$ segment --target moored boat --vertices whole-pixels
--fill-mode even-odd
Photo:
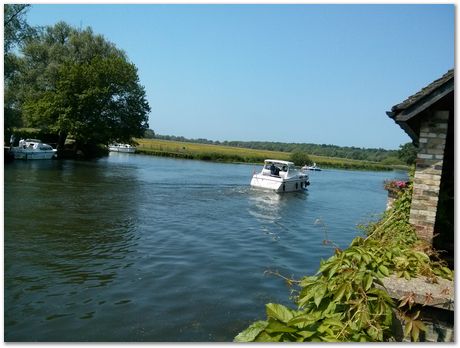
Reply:
[[[115,143],[108,146],[109,150],[109,151],[116,152],[134,153],[136,151],[136,147],[129,144],[123,144]]]
[[[315,171],[321,171],[322,169],[315,164],[317,163],[313,163],[313,165],[312,166],[308,166],[306,165],[301,168],[302,171],[306,171],[310,170]]]
[[[294,163],[288,161],[268,159],[264,161],[264,167],[260,173],[254,173],[251,182],[251,186],[273,190],[276,192],[291,192],[305,190],[310,183],[308,175],[296,169]]]
[[[38,159],[51,159],[55,157],[57,152],[51,145],[43,143],[41,140],[35,139],[28,139],[24,140],[22,138],[19,142],[19,146],[10,148],[10,152],[14,157],[14,159],[23,159],[27,160]]]

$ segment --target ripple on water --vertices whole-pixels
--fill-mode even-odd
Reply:
[[[330,256],[333,250],[322,245],[325,234],[340,245],[347,244],[356,234],[355,224],[385,208],[385,193],[381,186],[388,173],[366,175],[361,172],[325,171],[311,177],[312,184],[306,192],[282,195],[250,188],[249,183],[254,166],[222,164],[151,157],[112,154],[107,158],[92,162],[55,161],[36,163],[15,162],[5,168],[5,256],[5,340],[13,341],[229,341],[251,322],[265,317],[265,303],[272,302],[290,304],[289,291],[282,279],[267,271],[295,277],[316,272],[320,259]],[[322,225],[314,224],[317,219],[324,221]]]

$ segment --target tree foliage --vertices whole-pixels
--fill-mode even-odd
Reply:
[[[295,165],[300,166],[306,165],[310,165],[313,163],[309,157],[308,154],[302,151],[296,151],[291,154],[290,159]]]
[[[31,37],[34,33],[34,29],[27,24],[25,16],[30,5],[20,4],[4,4],[4,121],[5,129],[21,125],[21,114],[18,105],[17,92],[14,87],[20,65],[20,60],[15,51],[23,42],[26,38]]]
[[[125,53],[99,35],[95,35],[90,28],[82,31],[73,28],[65,23],[61,22],[54,26],[45,28],[34,38],[27,41],[23,48],[23,54],[19,88],[19,95],[24,120],[28,126],[48,129],[52,132],[60,133],[62,142],[69,134],[81,144],[96,143],[108,143],[112,141],[130,142],[132,137],[140,137],[148,127],[148,115],[150,108],[146,99],[144,88],[140,85],[136,67],[128,61]]]
[[[410,142],[403,145],[400,145],[400,148],[398,152],[398,157],[405,163],[409,165],[410,165],[414,164],[417,157],[417,148]]]
[[[29,26],[25,19],[26,13],[30,5],[24,4],[4,4],[4,54],[9,53],[13,48],[21,43],[24,39],[30,35],[33,29]]]

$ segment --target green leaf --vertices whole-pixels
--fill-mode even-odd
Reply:
[[[316,334],[318,332],[316,331],[311,331],[306,330],[298,332],[299,335],[305,338],[308,338]]]
[[[287,324],[290,326],[294,325],[300,328],[304,328],[306,326],[314,323],[318,321],[321,315],[321,313],[315,312],[312,313],[304,314],[296,317],[290,320]]]
[[[339,288],[334,297],[334,301],[335,301],[339,302],[343,296],[347,288],[347,284],[342,284]]]
[[[284,306],[280,304],[278,304],[270,303],[266,305],[266,310],[267,316],[278,320],[284,323],[286,323],[293,318],[293,314],[291,310]]]
[[[410,274],[406,271],[403,271],[404,278],[407,280],[410,280],[411,278]]]
[[[314,302],[318,308],[327,290],[327,285],[325,284],[321,284],[316,290],[314,297]]]
[[[330,318],[323,320],[323,324],[331,326],[336,326],[340,328],[343,328],[344,324],[343,322],[337,319]]]
[[[282,333],[277,335],[270,335],[266,332],[264,331],[260,333],[260,335],[253,341],[256,342],[281,342],[283,335]]]
[[[331,279],[336,273],[338,269],[341,265],[338,261],[337,263],[334,263],[336,264],[332,266],[328,273],[328,279]]]
[[[379,340],[378,339],[379,334],[379,330],[375,327],[372,326],[366,330],[367,334],[375,341]]]
[[[321,263],[320,267],[318,271],[318,273],[323,273],[328,270],[331,266],[332,262],[326,261],[328,262]]]
[[[410,335],[412,328],[412,322],[413,324],[412,320],[411,320],[407,321],[407,322],[404,327],[404,336],[406,337]]]
[[[370,263],[371,262],[371,258],[368,253],[363,253],[362,256],[362,258],[366,264]]]
[[[301,287],[305,287],[309,285],[314,284],[318,279],[318,277],[316,276],[306,276],[301,279],[300,285]]]
[[[326,335],[322,337],[321,337],[324,342],[338,342],[338,340],[334,334],[329,334],[328,336]]]
[[[383,265],[380,265],[378,268],[379,271],[385,276],[389,276],[390,273],[387,267]]]
[[[273,333],[290,333],[295,332],[298,330],[295,328],[293,328],[286,325],[275,320],[270,320],[269,323],[265,329],[266,332],[270,334]]]
[[[367,274],[367,276],[366,274],[363,280],[364,280],[364,287],[366,291],[370,289],[372,285],[373,281],[373,278],[371,274]]]
[[[351,244],[351,246],[356,246],[361,245],[364,241],[364,239],[360,236],[354,238]]]
[[[235,337],[234,342],[253,342],[260,333],[265,329],[269,322],[265,321],[256,321],[246,329],[245,330],[241,332]]]
[[[440,268],[445,272],[445,273],[449,275],[452,274],[452,270],[451,270],[447,267],[444,266]]]

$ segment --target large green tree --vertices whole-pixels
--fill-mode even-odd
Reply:
[[[60,135],[60,147],[69,134],[81,144],[97,143],[106,144],[113,141],[130,142],[133,137],[141,137],[148,128],[148,115],[150,108],[146,98],[144,87],[140,83],[136,68],[127,58],[125,53],[99,35],[95,35],[90,28],[83,30],[76,30],[65,23],[61,22],[53,26],[45,28],[34,38],[26,42],[23,49],[20,95],[22,111],[27,125],[40,128],[45,128]]]

